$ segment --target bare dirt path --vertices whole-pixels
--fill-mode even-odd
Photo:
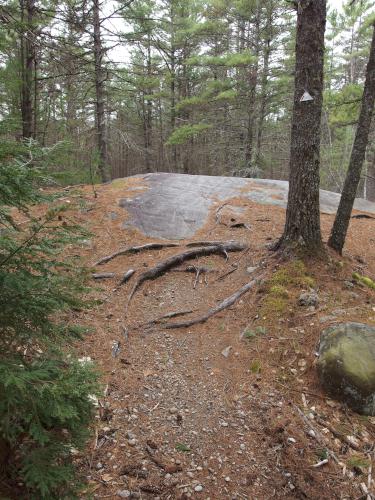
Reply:
[[[203,324],[179,330],[166,330],[161,323],[147,328],[146,323],[167,313],[189,309],[204,312],[245,284],[261,268],[268,280],[287,265],[269,252],[266,245],[281,233],[284,217],[283,208],[257,205],[247,200],[234,199],[230,202],[243,210],[223,209],[218,222],[215,205],[208,223],[191,240],[238,240],[248,244],[249,251],[230,254],[228,262],[219,255],[208,256],[192,261],[213,271],[200,277],[194,289],[195,274],[172,271],[156,280],[146,283],[137,292],[126,315],[125,308],[134,280],[139,273],[186,248],[166,248],[118,257],[96,270],[114,273],[116,278],[100,281],[95,296],[101,301],[96,308],[71,316],[70,321],[85,324],[93,329],[81,349],[81,354],[94,360],[103,374],[104,389],[98,412],[96,436],[85,453],[77,456],[77,462],[88,482],[87,494],[99,498],[208,499],[329,498],[346,499],[362,498],[364,483],[374,492],[370,469],[375,434],[374,419],[363,419],[330,400],[321,392],[314,368],[316,346],[321,329],[332,321],[355,320],[375,323],[374,292],[349,283],[353,270],[375,277],[374,220],[363,219],[353,220],[346,258],[321,264],[309,263],[304,271],[314,283],[320,298],[319,308],[311,309],[298,307],[298,295],[309,286],[287,282],[287,296],[281,310],[278,303],[269,303],[267,283],[247,293],[234,305]],[[98,199],[94,200],[88,190],[78,194],[87,204],[76,218],[95,234],[82,248],[84,258],[91,263],[122,248],[151,241],[135,230],[123,229],[116,200],[124,196],[124,187],[101,187]],[[122,273],[135,268],[138,273],[126,284],[118,288]],[[326,233],[332,222],[332,216],[324,215],[322,224]],[[356,444],[357,452],[338,436],[346,436]],[[233,227],[233,217],[238,223],[245,219],[247,226]],[[234,269],[223,280],[217,278]],[[328,457],[328,463],[314,466]],[[337,431],[336,437],[325,425]]]

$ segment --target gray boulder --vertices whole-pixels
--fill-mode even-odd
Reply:
[[[317,367],[321,382],[326,391],[333,397],[344,402],[356,412],[366,415],[375,416],[375,327],[359,323],[343,323],[329,327],[322,332],[320,340]]]

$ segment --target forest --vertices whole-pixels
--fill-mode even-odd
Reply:
[[[295,11],[291,7],[292,2],[242,0],[224,1],[178,0],[91,1],[65,0],[58,3],[34,0],[3,1],[1,6],[0,85],[1,133],[4,138],[31,138],[43,146],[60,145],[53,172],[64,183],[89,182],[91,178],[108,179],[155,171],[283,179],[288,179],[290,128],[293,97],[293,70],[295,62]],[[343,184],[354,136],[372,34],[371,19],[375,2],[362,0],[357,2],[346,1],[339,11],[329,5],[326,34],[324,97],[322,121],[321,178],[322,188],[340,192]],[[374,132],[373,128],[358,195],[375,200],[375,169]]]
[[[375,499],[375,238],[375,1],[363,0],[0,0],[0,499],[61,500],[84,498],[183,500],[194,497],[237,500],[279,498]]]

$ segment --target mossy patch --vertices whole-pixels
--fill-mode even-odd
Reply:
[[[312,277],[308,275],[305,264],[300,260],[295,260],[282,267],[276,271],[270,280],[270,286],[280,285],[285,287],[286,286],[315,287],[315,281]]]
[[[274,285],[270,287],[269,293],[274,297],[278,297],[286,299],[290,298],[287,290],[284,286],[278,285]]]
[[[261,311],[262,316],[266,317],[273,313],[277,313],[280,314],[284,313],[287,309],[288,305],[288,301],[284,298],[280,297],[275,297],[271,295],[266,297],[263,303]]]
[[[265,327],[263,326],[257,326],[253,329],[246,329],[244,333],[244,337],[247,339],[252,340],[260,336],[261,336],[265,335],[267,331]]]
[[[358,282],[374,290],[375,290],[375,282],[371,279],[369,277],[363,276],[357,273],[353,273],[352,277]]]
[[[251,372],[255,374],[259,374],[261,371],[261,363],[259,359],[258,359],[251,361],[250,368]]]
[[[315,286],[315,282],[313,278],[307,274],[306,266],[302,260],[294,260],[279,268],[268,281],[265,288],[266,292],[260,313],[264,317],[270,317],[274,314],[279,315],[285,314],[293,297],[293,289],[300,288],[310,288]]]

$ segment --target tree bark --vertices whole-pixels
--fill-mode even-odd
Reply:
[[[322,246],[320,223],[319,192],[320,178],[319,174],[320,162],[321,119],[322,107],[324,51],[324,37],[326,21],[326,0],[299,0],[298,5],[296,43],[296,58],[294,102],[292,120],[290,169],[289,178],[289,190],[285,229],[282,237],[277,247],[295,246],[312,254],[320,253]],[[312,100],[300,101],[306,90],[312,96]]]
[[[366,189],[366,199],[370,201],[375,202],[375,151],[371,162],[368,166],[367,178]]]
[[[93,32],[94,50],[95,78],[96,104],[96,124],[98,155],[99,155],[98,164],[98,168],[102,182],[107,182],[110,178],[108,173],[107,156],[106,128],[105,113],[105,84],[106,76],[102,64],[104,51],[102,46],[100,18],[99,12],[100,8],[100,0],[93,0],[93,24],[94,34]]]
[[[350,161],[339,205],[329,240],[328,245],[341,254],[345,241],[348,229],[353,206],[361,176],[362,167],[364,162],[373,112],[375,99],[375,23],[373,33],[369,59],[366,70],[366,74],[364,90],[362,98],[361,109],[355,138],[351,154]]]

